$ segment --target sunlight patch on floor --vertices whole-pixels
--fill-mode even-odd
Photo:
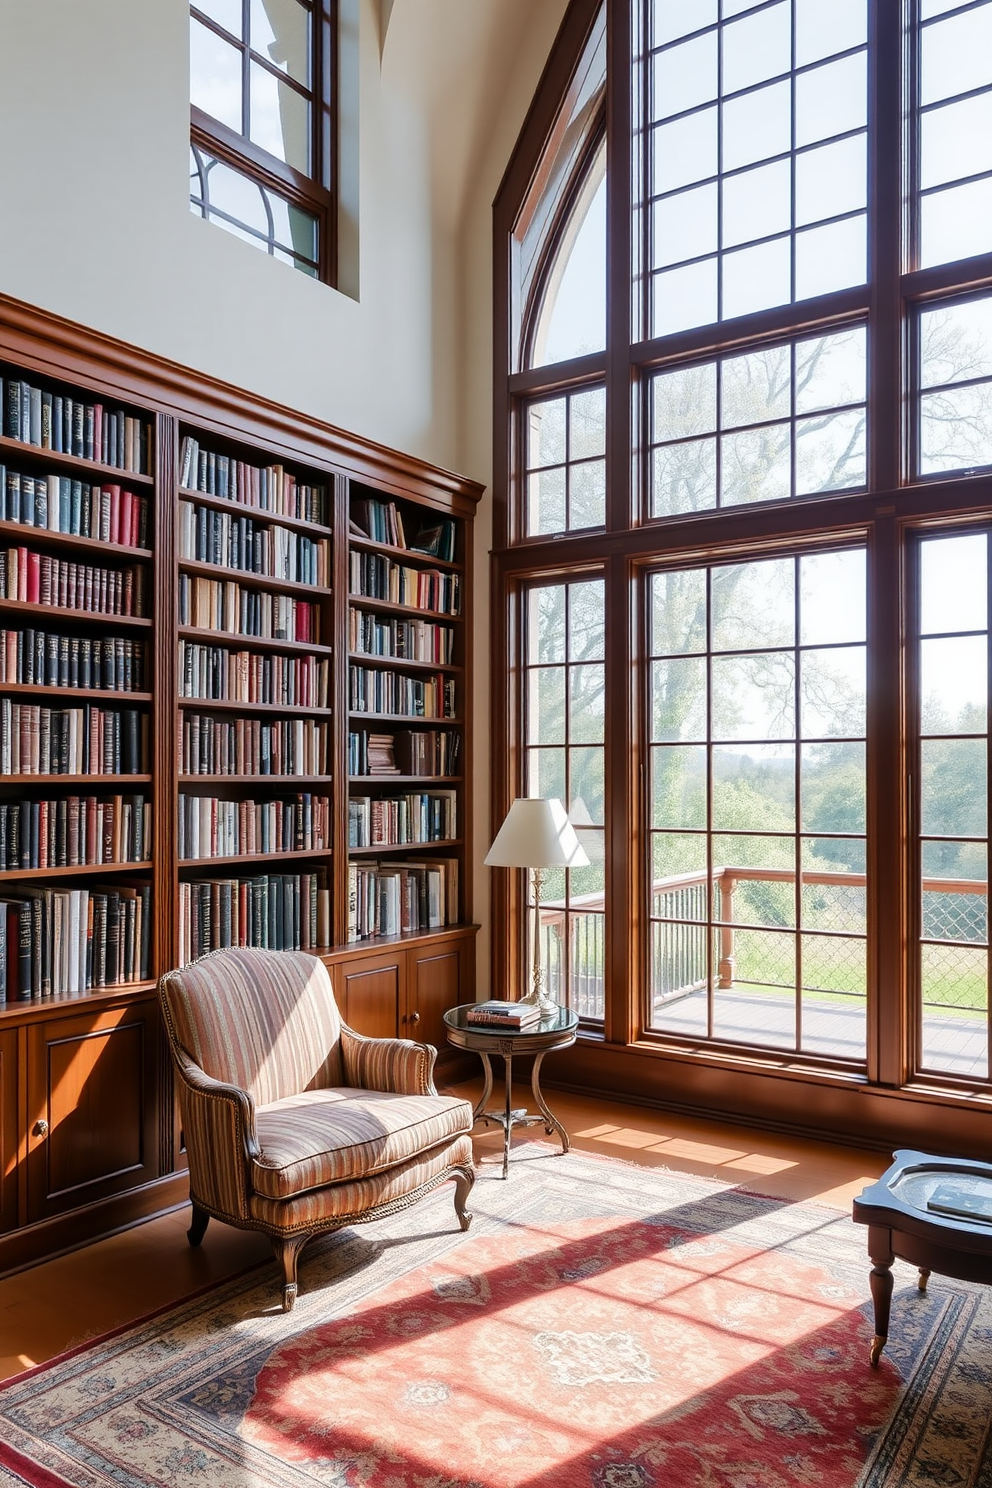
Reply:
[[[663,1153],[673,1158],[754,1173],[773,1174],[799,1166],[794,1160],[779,1159],[769,1155],[685,1139],[660,1136],[658,1133],[607,1124],[575,1132],[576,1138],[613,1146]]]

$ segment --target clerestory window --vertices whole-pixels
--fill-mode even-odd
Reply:
[[[190,6],[190,91],[191,105],[190,210],[307,274],[330,283],[334,280],[334,120],[335,116],[333,0],[201,0]]]

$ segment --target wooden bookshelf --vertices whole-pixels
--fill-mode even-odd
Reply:
[[[0,871],[4,902],[33,892],[149,894],[152,910],[146,967],[133,967],[133,979],[61,996],[13,997],[0,1006],[0,1117],[0,1227],[0,1269],[127,1224],[184,1198],[184,1154],[154,993],[158,977],[190,950],[189,918],[221,906],[220,924],[251,938],[244,903],[273,905],[284,930],[319,905],[319,934],[308,941],[328,966],[343,1014],[361,1033],[397,1035],[416,1029],[444,1049],[442,1009],[474,997],[474,927],[470,922],[470,566],[472,521],[481,487],[0,295],[0,376],[79,403],[104,406],[142,424],[142,472],[19,440],[6,433],[4,398],[0,397],[0,466],[32,481],[126,488],[146,503],[147,535],[141,548],[17,521],[0,508],[0,550],[25,548],[71,564],[144,569],[147,614],[115,615],[0,596],[0,632],[37,632],[65,638],[72,666],[108,638],[120,641],[112,670],[53,681],[16,672],[16,644],[5,669],[0,651],[0,703],[49,710],[136,710],[147,722],[148,754],[138,775],[0,773],[0,807],[22,800],[138,797],[150,803],[151,851],[142,861]],[[329,834],[325,848],[180,860],[178,852],[178,795],[244,804],[318,796],[329,800]],[[456,862],[457,894],[446,924],[348,941],[351,862],[374,856],[392,868],[445,857]],[[325,729],[326,757],[311,774],[195,774],[182,768],[181,723],[196,716],[222,724],[243,718],[285,745],[279,722],[303,724],[307,762]],[[245,595],[313,604],[320,643],[238,634],[180,622],[180,578],[238,584]],[[349,850],[349,797],[452,792],[457,828],[451,840]],[[321,555],[328,582],[317,585],[203,560],[187,552],[191,519],[182,503],[252,523],[239,531],[238,562],[249,530],[281,556]],[[349,776],[349,734],[369,728],[388,734],[421,729],[459,735],[461,751],[452,775]],[[455,690],[455,718],[353,712],[348,704],[350,667],[376,668],[399,678],[445,677]],[[349,653],[349,605],[384,620],[451,626],[453,655],[443,664]],[[297,501],[301,486],[324,490],[320,520],[310,493],[300,510],[265,509],[199,485],[183,461],[186,438],[217,463],[284,472],[283,495]],[[350,594],[350,565],[357,552],[460,585],[459,613]],[[357,502],[396,502],[410,533],[452,522],[456,549],[448,558],[375,542],[349,530]],[[77,1056],[86,1081],[79,1119],[61,1119],[58,1092],[41,1073]],[[141,648],[144,672],[125,690],[121,647]],[[192,695],[214,690],[239,667],[232,697]]]

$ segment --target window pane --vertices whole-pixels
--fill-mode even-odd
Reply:
[[[310,105],[305,97],[270,73],[253,62],[250,68],[251,107],[250,114],[250,139],[271,154],[305,174],[310,172]]]
[[[526,533],[530,535],[550,534],[601,525],[605,522],[605,460],[587,457],[605,452],[605,391],[600,387],[529,405],[523,418],[527,444],[525,477],[527,490]]]
[[[826,416],[821,416],[797,421],[795,429],[796,462],[795,483],[796,495],[803,495],[864,486],[866,482],[866,417],[863,409]]]
[[[723,318],[728,319],[785,302],[791,298],[790,285],[791,276],[790,245],[788,238],[729,253],[723,257]]]
[[[563,464],[566,457],[566,402],[563,398],[532,404],[529,409],[527,422],[528,440],[528,465],[532,468]]]
[[[795,636],[794,565],[792,558],[715,567],[711,572],[712,595],[712,646],[715,651],[755,649],[793,645]]]
[[[723,168],[730,170],[789,152],[791,146],[791,88],[788,81],[783,81],[727,101],[722,108],[723,132]]]
[[[828,293],[865,282],[867,261],[866,216],[857,217],[799,233],[796,240],[796,299],[800,300]]]
[[[539,366],[602,350],[605,344],[606,258],[606,193],[605,158],[601,157],[590,177],[591,191],[577,206],[564,238],[555,270],[550,276],[548,297],[542,308],[535,338],[533,365]]]
[[[723,184],[723,246],[732,246],[787,231],[791,224],[791,167],[789,161],[779,161],[727,178]]]
[[[660,45],[712,24],[717,20],[717,0],[694,0],[688,4],[683,0],[654,0],[652,30],[655,45]]]
[[[653,193],[666,192],[716,175],[718,152],[718,111],[714,106],[657,127],[653,132]]]
[[[792,360],[790,347],[777,347],[743,356],[727,358],[721,365],[722,406],[723,426],[728,428],[788,417],[791,409]]]
[[[800,559],[800,643],[805,646],[819,646],[866,640],[865,582],[865,556],[863,550],[855,549],[845,552],[810,555]]]
[[[985,835],[987,816],[986,785],[987,743],[983,739],[925,739],[921,746],[921,830],[928,835],[981,837]]]
[[[865,208],[866,202],[866,152],[864,136],[859,135],[802,153],[796,157],[796,222],[800,226]]]
[[[987,178],[969,184],[950,188],[923,197],[921,204],[921,267],[927,267],[987,252],[992,246],[992,179]]]
[[[714,739],[762,741],[795,738],[795,658],[791,653],[773,652],[713,659],[712,665],[712,732]]]
[[[863,834],[866,828],[865,795],[865,747],[862,742],[804,744],[801,751],[801,798],[800,807],[801,825],[804,832],[819,834],[829,832]]]
[[[866,401],[866,333],[863,326],[850,331],[801,341],[796,344],[796,409],[799,414]]]
[[[781,3],[726,25],[723,29],[723,92],[733,93],[789,71],[791,64],[791,17],[789,4]]]
[[[707,577],[705,568],[668,571],[651,575],[651,653],[656,656],[698,653],[705,650],[707,637]]]
[[[716,401],[716,385],[717,363],[708,363],[657,375],[653,380],[653,440],[658,441],[677,439],[713,431],[717,426]]]
[[[269,218],[266,210],[264,193],[258,185],[245,176],[218,161],[212,161],[207,170],[207,185],[210,207],[226,214],[241,224],[253,228],[267,240],[269,233]]]
[[[866,0],[831,0],[828,6],[821,0],[796,0],[796,64],[801,67],[832,55],[864,44],[867,38],[867,13]]]
[[[867,101],[866,86],[866,60],[863,52],[798,75],[796,79],[796,144],[802,146],[866,126]]]
[[[721,439],[721,475],[720,499],[723,506],[789,498],[791,483],[791,454],[790,425],[783,424],[726,435]]]
[[[986,171],[992,170],[992,92],[923,113],[921,121],[921,185],[924,189]]]
[[[223,28],[238,40],[242,40],[242,11],[241,0],[197,0],[195,9]]]
[[[251,0],[250,13],[250,44],[253,49],[306,88],[311,88],[309,43],[310,37],[310,12],[296,0]]]
[[[866,732],[866,652],[863,646],[803,650],[801,661],[801,731],[804,739],[853,738],[863,737]]]
[[[707,185],[664,198],[656,203],[654,211],[654,266],[659,267],[713,253],[717,247],[717,222],[718,200],[716,183]]]
[[[190,99],[192,104],[238,133],[242,132],[241,52],[191,16],[190,23]]]
[[[985,636],[925,639],[921,643],[921,729],[926,734],[952,734],[984,732],[988,701],[988,642]]]
[[[987,536],[980,534],[926,540],[921,551],[921,634],[928,635],[985,630],[987,625]]]
[[[654,335],[661,335],[717,321],[717,261],[713,259],[681,269],[672,270],[657,276],[654,289]]]
[[[652,740],[658,742],[689,742],[706,739],[706,688],[705,659],[693,657],[654,661],[651,671]]]
[[[572,396],[569,403],[570,431],[569,456],[573,459],[605,454],[606,442],[606,404],[605,389],[600,388]]]
[[[979,385],[948,389],[938,393],[924,394],[921,400],[921,474],[986,466],[992,463],[992,388],[988,382]]]
[[[717,94],[717,34],[710,32],[660,52],[655,58],[653,78],[654,118],[661,118],[677,114],[712,100]]]
[[[992,66],[992,4],[985,4],[976,8],[923,27],[921,35],[921,102],[925,105],[939,99],[968,92],[989,82]]]

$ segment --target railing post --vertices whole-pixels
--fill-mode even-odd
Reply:
[[[718,965],[718,989],[732,989],[734,978],[734,931],[731,923],[733,916],[733,904],[736,880],[723,872],[720,878],[721,925],[720,930],[720,955]]]

